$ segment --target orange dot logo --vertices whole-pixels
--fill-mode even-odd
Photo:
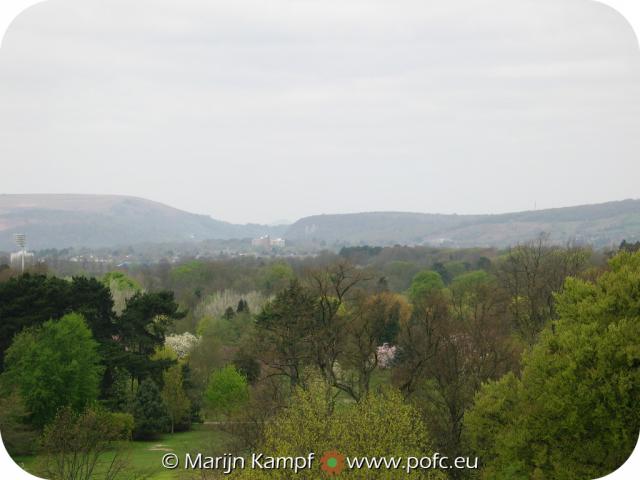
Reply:
[[[324,453],[320,460],[321,464],[321,469],[325,472],[330,476],[336,476],[344,469],[345,465],[345,457],[340,452],[333,450],[335,451],[329,451]]]

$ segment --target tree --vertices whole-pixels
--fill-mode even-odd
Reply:
[[[164,360],[155,360],[151,358],[157,348],[163,346],[165,342],[167,331],[176,319],[182,318],[185,314],[181,312],[172,292],[167,291],[137,293],[126,302],[126,307],[118,320],[121,333],[119,344],[125,347],[126,353],[121,356],[120,364],[129,371],[132,377],[137,379],[139,383],[149,376],[154,376],[159,382],[161,377],[160,373],[173,362]]]
[[[236,313],[233,308],[234,307],[228,306],[223,315],[223,318],[226,320],[231,320],[235,317]]]
[[[256,350],[260,355],[261,360],[273,370],[276,374],[288,377],[291,385],[296,387],[302,380],[302,373],[305,366],[311,362],[310,337],[313,332],[313,316],[316,309],[316,300],[313,295],[298,282],[294,279],[288,287],[277,294],[274,300],[266,304],[256,319],[257,332],[256,337]]]
[[[97,280],[80,277],[74,277],[70,282],[63,279],[41,275],[26,274],[0,283],[0,355],[0,368],[6,351],[12,341],[14,336],[25,328],[38,326],[51,319],[56,320],[73,311],[83,315],[96,340],[102,344],[108,343],[118,332],[113,313],[113,302],[108,289]],[[109,364],[106,352],[102,351],[105,364]]]
[[[417,303],[426,296],[433,292],[444,288],[444,283],[439,273],[431,270],[426,270],[419,273],[413,278],[409,291],[409,297],[412,303]]]
[[[521,378],[506,376],[498,382],[486,384],[476,397],[475,406],[465,416],[473,446],[484,458],[483,478],[545,478],[564,479],[601,477],[617,469],[628,457],[635,446],[640,428],[640,412],[637,407],[640,400],[640,351],[637,340],[640,336],[640,301],[638,295],[640,280],[640,253],[622,253],[610,261],[610,271],[603,274],[594,282],[574,279],[567,280],[564,291],[555,298],[559,319],[545,328],[531,351],[524,358]]]
[[[227,365],[227,366],[212,373],[205,394],[206,405],[212,413],[217,414],[228,415],[242,408],[244,404],[248,401],[249,394],[246,377],[239,373],[233,365]]]
[[[369,392],[372,374],[380,367],[378,354],[380,346],[395,341],[401,323],[406,323],[410,315],[410,306],[402,296],[386,292],[373,295],[359,295],[348,310],[347,316],[348,320],[342,329],[342,342],[340,354],[338,358],[339,372],[336,376],[335,386],[344,391],[357,401]]]
[[[54,417],[58,409],[67,405],[79,412],[96,399],[99,391],[100,380],[103,370],[98,352],[98,347],[83,317],[78,314],[68,314],[58,321],[50,320],[38,328],[26,330],[16,336],[6,355],[6,370],[2,376],[3,385],[17,389],[30,413],[30,420],[36,427],[42,427]]]
[[[390,388],[377,393],[370,392],[360,403],[345,404],[343,408],[335,409],[330,404],[331,400],[325,395],[325,385],[321,379],[312,380],[307,390],[297,388],[288,406],[267,423],[264,434],[264,440],[258,449],[266,455],[281,456],[307,456],[309,452],[320,452],[336,450],[348,456],[414,456],[421,457],[430,455],[432,448],[420,415],[410,404],[404,402],[401,395]],[[364,469],[344,469],[339,478],[364,479],[398,479],[398,470]],[[413,471],[414,478],[435,479],[444,479],[443,473],[437,470]],[[314,469],[299,471],[295,478],[308,479],[317,479],[321,473],[316,463]],[[241,471],[241,478],[270,478],[268,471]]]
[[[255,383],[260,378],[261,366],[257,359],[246,350],[248,349],[240,348],[234,356],[233,363],[236,368],[247,380],[251,384]]]
[[[150,379],[146,379],[139,385],[133,405],[134,425],[133,435],[135,439],[151,439],[155,438],[169,426],[171,421],[167,407],[163,400],[157,385]]]
[[[584,249],[570,246],[566,248],[548,245],[548,235],[542,235],[536,240],[510,249],[506,256],[501,259],[497,267],[497,276],[503,287],[511,296],[510,308],[516,328],[524,341],[533,346],[538,334],[550,320],[555,317],[555,309],[554,294],[561,291],[566,278],[577,274],[583,270],[589,257],[589,252]]]
[[[244,314],[249,314],[250,312],[249,306],[247,302],[247,301],[242,298],[238,301],[238,303],[236,309],[236,313],[239,314],[246,313]]]
[[[287,263],[281,262],[275,262],[264,267],[260,273],[259,276],[262,289],[267,295],[272,295],[287,287],[294,277],[293,269]]]
[[[512,339],[510,320],[508,313],[508,299],[492,277],[484,272],[473,272],[458,276],[452,282],[450,291],[433,290],[418,301],[408,322],[404,323],[398,341],[398,354],[393,371],[393,380],[405,394],[419,405],[428,423],[430,432],[438,450],[449,457],[462,456],[465,451],[462,434],[465,410],[473,403],[474,395],[484,381],[497,378],[517,366],[518,350]],[[463,471],[455,470],[450,473],[451,478],[459,478]]]
[[[190,426],[190,401],[183,388],[182,366],[178,364],[169,368],[163,375],[164,384],[162,391],[162,397],[169,413],[171,433],[174,433],[176,425],[186,424],[187,428]]]

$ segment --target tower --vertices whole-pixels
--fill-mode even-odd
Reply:
[[[20,249],[21,257],[21,273],[24,274],[25,267],[26,245],[26,235],[23,233],[18,233],[14,235],[15,242]]]

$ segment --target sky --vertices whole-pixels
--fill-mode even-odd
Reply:
[[[493,213],[559,207],[640,197],[640,58],[637,38],[627,21],[611,8],[589,0],[176,0],[50,0],[26,10],[11,24],[0,50],[0,193],[83,193],[135,195],[235,223],[290,221],[312,214],[372,211],[406,211],[432,213]]]

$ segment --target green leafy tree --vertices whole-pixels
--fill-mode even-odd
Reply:
[[[438,272],[431,270],[426,270],[419,273],[413,278],[409,291],[409,298],[414,303],[418,303],[428,295],[435,291],[442,290],[445,286],[441,276]]]
[[[286,263],[282,262],[276,262],[264,267],[260,273],[260,283],[264,292],[268,295],[274,294],[287,287],[290,282],[295,278],[292,267]]]
[[[190,425],[190,416],[191,406],[190,401],[185,392],[183,386],[182,366],[178,364],[169,368],[163,375],[164,384],[162,391],[162,397],[169,413],[171,433],[174,433],[176,425],[188,428]]]
[[[556,304],[559,319],[543,331],[533,349],[524,358],[521,379],[510,375],[497,382],[486,384],[476,398],[475,407],[466,414],[466,423],[473,446],[482,456],[485,464],[483,479],[532,478],[553,478],[558,480],[601,477],[617,469],[628,457],[635,446],[640,428],[640,411],[637,406],[640,401],[640,349],[637,342],[640,337],[640,297],[637,292],[640,281],[640,254],[622,253],[610,261],[610,270],[593,282],[569,279]]]
[[[93,338],[91,332],[82,316],[78,314],[69,314],[56,321],[52,320],[44,323],[41,327],[25,330],[16,336],[6,355],[6,370],[2,376],[3,384],[16,389],[22,397],[30,413],[31,422],[36,426],[41,427],[50,421],[55,415],[58,409],[67,405],[78,411],[97,399],[102,369],[97,343]]]
[[[228,415],[242,408],[248,400],[249,396],[249,392],[246,378],[232,365],[228,365],[223,368],[213,372],[210,378],[205,394],[205,400],[208,408],[212,413],[217,414]]]
[[[134,423],[133,435],[135,439],[151,439],[155,438],[161,433],[167,429],[171,422],[169,413],[166,405],[156,384],[150,379],[145,379],[140,385],[136,394],[133,407]]]
[[[321,381],[311,381],[308,390],[297,388],[287,408],[282,410],[272,421],[267,423],[262,444],[258,449],[266,455],[281,456],[306,456],[310,452],[321,453],[325,451],[337,450],[346,456],[429,456],[433,449],[418,411],[403,400],[399,392],[389,389],[367,395],[361,402],[348,404],[338,409],[331,405],[333,396],[326,396],[326,385]],[[378,470],[362,468],[342,471],[339,478],[360,479],[398,479],[398,470]],[[441,471],[434,470],[414,472],[413,478],[440,479],[445,478]],[[317,463],[314,469],[300,471],[294,478],[317,479],[322,474]],[[268,472],[256,470],[242,472],[241,478],[276,478]]]

